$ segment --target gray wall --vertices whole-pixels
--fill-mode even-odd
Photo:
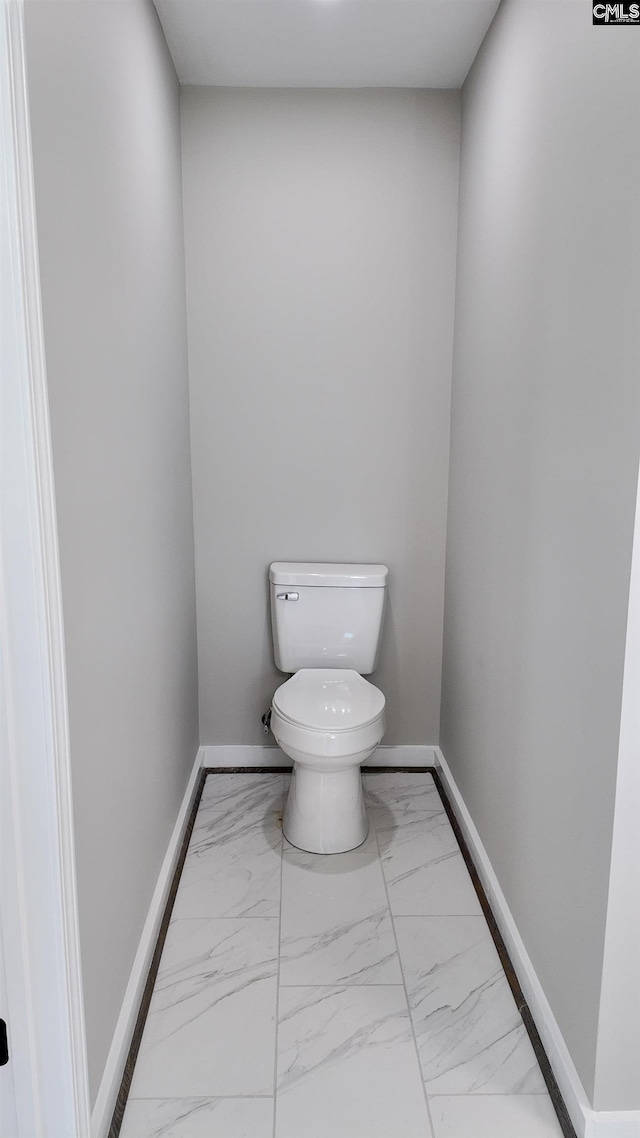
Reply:
[[[152,5],[136,1],[77,3],[31,0],[26,4],[27,46],[47,359],[58,513],[67,655],[82,957],[92,1090],[95,1096],[153,890],[198,746],[193,544],[189,448],[178,85]]]
[[[238,90],[187,87],[182,94],[185,217],[200,679],[201,739],[204,744],[261,744],[260,716],[284,676],[274,668],[268,618],[266,572],[270,560],[386,562],[390,568],[390,599],[380,665],[373,679],[388,699],[387,743],[435,743],[438,739],[459,133],[458,92]]]
[[[640,43],[627,29],[593,29],[581,2],[505,0],[464,88],[458,267],[445,615],[442,746],[507,896],[513,914],[588,1093],[592,1094],[610,854],[625,629],[640,431],[640,294],[639,155]]]

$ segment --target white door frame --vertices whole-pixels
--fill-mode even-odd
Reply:
[[[76,892],[63,623],[51,448],[44,353],[26,79],[23,0],[0,0],[0,277],[1,368],[0,373],[0,907],[5,958],[12,1071],[15,1092],[18,1138],[90,1138],[90,1115]]]

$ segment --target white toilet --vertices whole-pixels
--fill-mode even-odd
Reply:
[[[376,669],[385,604],[387,569],[384,565],[360,565],[273,563],[270,568],[270,601],[275,663],[281,671],[295,674],[275,691],[272,702],[271,729],[281,749],[294,760],[293,773],[282,825],[286,839],[298,848],[317,853],[341,853],[359,846],[367,837],[368,827],[359,768],[380,742],[385,730],[385,695],[362,677]]]

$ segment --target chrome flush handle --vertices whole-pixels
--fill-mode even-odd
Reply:
[[[276,600],[295,601],[299,601],[299,592],[291,592],[276,593]]]

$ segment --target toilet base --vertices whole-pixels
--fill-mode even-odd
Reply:
[[[284,813],[283,828],[285,838],[295,847],[312,853],[331,854],[346,852],[359,846],[365,841],[368,833],[368,820],[365,809],[360,766],[354,765],[341,769],[323,770],[294,761],[293,773]]]

